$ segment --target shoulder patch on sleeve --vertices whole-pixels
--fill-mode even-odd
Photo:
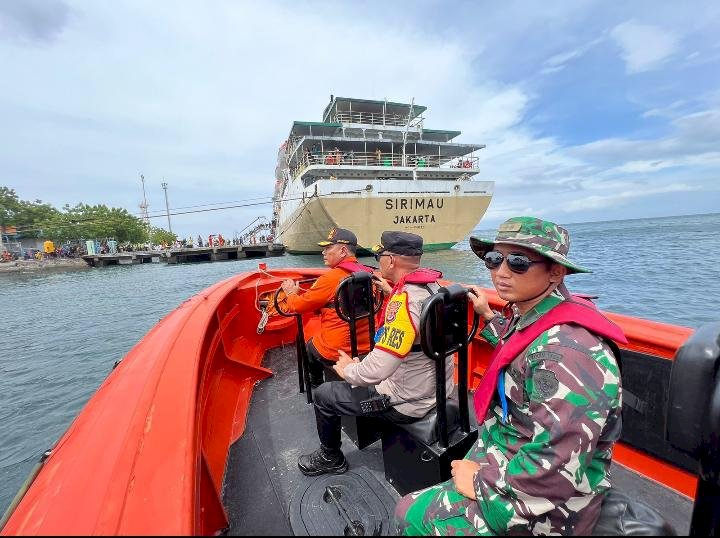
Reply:
[[[560,362],[562,358],[562,354],[557,353],[545,350],[539,351],[529,354],[527,358],[531,361],[538,361],[547,360],[556,362]]]
[[[411,318],[408,304],[409,298],[407,291],[392,296],[386,308],[385,317],[384,329],[379,339],[376,344],[376,348],[384,350],[398,357],[403,358],[409,354],[416,337],[416,330]]]
[[[559,386],[559,382],[554,372],[540,368],[533,372],[533,385],[536,393],[547,399],[552,398],[558,392]]]

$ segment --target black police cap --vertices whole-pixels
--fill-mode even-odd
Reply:
[[[346,229],[338,228],[334,228],[329,233],[326,240],[318,242],[318,245],[324,247],[333,244],[345,244],[355,246],[357,246],[357,239],[354,233]]]
[[[381,244],[372,248],[372,251],[377,254],[385,252],[399,255],[412,256],[419,256],[423,254],[423,237],[412,233],[399,231],[384,231],[381,237]]]

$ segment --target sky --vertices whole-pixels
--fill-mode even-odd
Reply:
[[[162,181],[167,183],[170,210],[192,206],[259,205],[172,216],[173,231],[184,237],[220,233],[229,238],[260,216],[269,217],[277,153],[294,120],[319,121],[331,95],[416,103],[427,107],[424,127],[463,131],[456,141],[485,144],[476,180],[495,180],[495,196],[479,228],[491,228],[510,216],[531,215],[566,223],[717,212],[720,205],[720,2],[596,1],[407,1],[247,2],[228,0],[117,0],[110,2],[63,0],[0,0],[0,185],[14,188],[21,199],[46,201],[56,206],[102,203],[140,213],[143,173],[153,225],[167,227]]]

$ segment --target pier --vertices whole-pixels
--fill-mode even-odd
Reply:
[[[281,244],[267,243],[259,243],[252,245],[225,246],[172,249],[164,252],[165,257],[164,261],[171,264],[210,261],[217,261],[234,260],[248,258],[272,257],[284,255],[285,250],[285,246]]]
[[[277,243],[261,243],[250,245],[205,247],[173,249],[158,251],[121,252],[115,253],[87,255],[82,257],[89,266],[96,267],[101,267],[113,265],[132,265],[146,263],[163,263],[173,264],[235,260],[249,258],[276,257],[285,254],[285,246]]]
[[[82,257],[87,264],[93,267],[102,267],[112,265],[133,265],[145,263],[159,263],[164,253],[159,251],[139,251],[137,252],[122,252],[110,254],[104,254],[84,255]]]

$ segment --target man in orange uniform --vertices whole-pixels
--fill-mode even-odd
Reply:
[[[331,269],[317,279],[311,288],[303,294],[299,294],[299,284],[290,279],[283,282],[282,287],[287,295],[285,310],[290,313],[301,314],[321,310],[320,331],[306,343],[309,357],[309,372],[311,384],[317,386],[324,382],[324,366],[332,367],[338,359],[340,349],[350,354],[350,336],[349,325],[338,317],[335,309],[334,300],[337,288],[341,281],[353,272],[362,270],[372,272],[372,268],[359,264],[356,257],[357,241],[356,235],[349,230],[338,228],[330,231],[327,240],[317,243],[322,247],[323,263]],[[367,320],[361,320],[357,325],[357,338],[358,352],[365,355],[370,349],[370,343]]]

